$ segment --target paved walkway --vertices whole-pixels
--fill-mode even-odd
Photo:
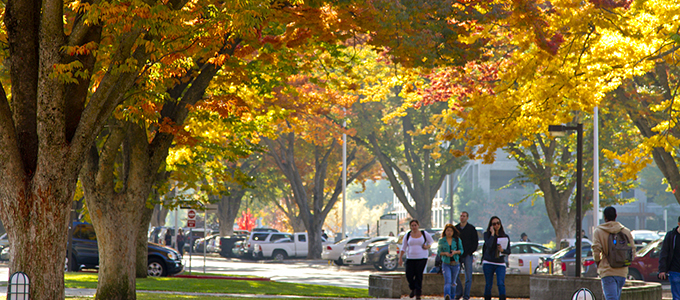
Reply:
[[[193,296],[225,297],[244,298],[255,298],[278,299],[332,299],[341,300],[345,299],[362,300],[364,299],[369,300],[395,300],[392,298],[343,298],[321,297],[316,297],[292,295],[271,295],[249,294],[223,293],[204,293],[182,292],[157,291],[141,290],[137,290],[138,293],[172,294],[180,295]],[[66,288],[65,293],[67,297],[94,297],[97,289],[75,288]],[[433,300],[440,300],[444,297],[436,296],[423,296],[422,299]],[[0,294],[7,294],[7,286],[0,286]],[[401,299],[408,300],[414,300],[413,299],[403,295]],[[483,300],[483,298],[477,298],[473,297],[472,300]],[[508,298],[508,300],[527,300],[525,299],[516,299]]]

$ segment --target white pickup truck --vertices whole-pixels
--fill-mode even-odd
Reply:
[[[258,243],[254,245],[253,256],[259,258],[273,258],[274,260],[281,261],[289,257],[306,257],[308,253],[307,233],[305,232],[291,234],[289,233],[273,233],[263,242]],[[277,235],[277,237],[274,241],[270,241],[271,235]]]
[[[510,247],[511,253],[508,257],[508,268],[506,272],[509,274],[534,274],[540,258],[549,256],[554,252],[550,249],[540,244],[525,242],[513,242]]]

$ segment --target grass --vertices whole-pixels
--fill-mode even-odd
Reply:
[[[234,280],[216,279],[206,279],[159,277],[137,279],[137,290],[145,290],[179,292],[212,293],[249,294],[284,295],[298,295],[303,296],[357,298],[368,297],[368,291],[363,289],[316,285],[267,281]],[[97,273],[65,273],[65,287],[70,288],[89,288],[96,289],[98,277]],[[138,293],[138,299],[202,299],[195,296],[174,298],[168,298],[169,294],[148,294],[149,298],[139,298],[143,293]]]

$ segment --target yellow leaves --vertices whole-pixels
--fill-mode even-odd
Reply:
[[[50,75],[50,78],[57,79],[64,83],[78,84],[78,78],[82,79],[86,79],[89,75],[87,70],[83,70],[83,66],[81,62],[76,60],[67,64],[57,64],[53,65],[53,71]]]

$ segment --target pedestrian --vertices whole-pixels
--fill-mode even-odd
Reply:
[[[402,266],[403,260],[403,256],[406,252],[405,273],[411,292],[409,297],[413,298],[415,295],[417,300],[421,299],[422,291],[422,287],[423,273],[426,266],[429,253],[429,248],[434,242],[429,233],[419,229],[419,221],[414,219],[410,221],[409,225],[411,230],[407,232],[402,242],[400,255],[399,256],[398,264]]]
[[[458,300],[462,298],[465,300],[469,300],[472,283],[473,263],[473,254],[477,249],[479,245],[479,237],[476,229],[474,225],[468,223],[469,216],[468,212],[464,211],[460,215],[460,223],[456,225],[456,229],[460,232],[460,237],[463,246],[464,252],[460,257],[459,261],[462,269],[465,273],[465,283],[463,287],[460,276],[456,277],[457,287],[455,297]]]
[[[494,273],[496,274],[497,284],[499,296],[499,300],[506,300],[505,282],[506,266],[505,257],[511,253],[509,246],[509,238],[504,231],[500,218],[494,215],[489,221],[487,229],[484,235],[485,243],[483,247],[482,264],[485,281],[484,300],[491,300],[491,289],[492,289]]]
[[[165,243],[166,246],[171,247],[172,243],[172,235],[170,231],[170,229],[167,229],[164,237]]]
[[[669,279],[671,288],[671,293],[674,300],[680,299],[680,238],[680,217],[678,217],[678,226],[666,234],[663,241],[659,259],[658,276],[659,279],[664,280]]]
[[[183,257],[183,253],[185,241],[185,236],[183,235],[183,231],[181,228],[178,230],[177,241],[177,249],[181,256],[182,255]]]
[[[438,253],[441,257],[442,264],[441,262],[442,273],[444,277],[444,290],[445,300],[450,300],[456,293],[456,278],[458,277],[460,269],[460,255],[464,253],[464,250],[459,231],[451,224],[446,224],[441,237],[438,242]]]
[[[519,241],[522,242],[530,242],[529,238],[528,240],[528,235],[526,233],[522,233]]]
[[[629,229],[624,226],[620,223],[616,221],[617,213],[614,207],[609,206],[605,208],[603,212],[605,223],[598,225],[593,234],[593,242],[592,247],[594,259],[597,264],[597,270],[600,277],[605,300],[619,300],[621,295],[621,291],[628,274],[628,266],[618,267],[612,267],[608,260],[609,250],[609,242],[610,234],[616,234],[620,232],[624,233],[629,243],[632,247],[632,257],[635,257],[635,248],[633,244],[634,240]]]

